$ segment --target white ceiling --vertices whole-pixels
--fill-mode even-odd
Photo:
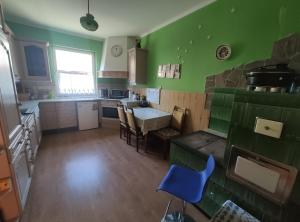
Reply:
[[[99,29],[94,32],[90,32],[83,29],[80,25],[79,18],[87,13],[87,0],[2,0],[4,4],[4,10],[7,20],[39,27],[50,28],[50,29],[88,36],[93,38],[100,39],[110,36],[142,36],[163,26],[206,5],[216,0],[90,0],[90,13],[94,15],[96,20],[99,24]]]

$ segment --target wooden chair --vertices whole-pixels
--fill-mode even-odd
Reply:
[[[139,143],[141,138],[144,142],[145,140],[145,138],[140,128],[137,126],[136,121],[134,114],[134,112],[132,108],[128,108],[126,112],[126,114],[128,122],[129,129],[128,130],[128,136],[127,134],[128,140],[128,144],[131,145],[131,135],[135,135],[136,137],[136,147],[137,153],[139,150]]]
[[[168,155],[170,147],[170,140],[175,137],[182,135],[183,129],[183,124],[186,113],[186,108],[181,108],[177,106],[175,106],[173,110],[171,119],[170,124],[167,128],[164,128],[153,132],[152,135],[153,135],[158,138],[164,142],[164,149],[163,156],[164,154],[164,159],[166,159]]]
[[[128,130],[129,128],[127,118],[125,111],[125,107],[123,105],[117,104],[117,109],[120,122],[120,137],[122,140],[122,136],[123,134],[126,138],[127,142],[128,145]]]

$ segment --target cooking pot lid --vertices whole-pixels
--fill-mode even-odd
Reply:
[[[270,65],[257,68],[251,70],[245,75],[250,76],[257,74],[287,74],[296,75],[295,71],[291,69],[288,68],[288,64],[279,64],[275,65]]]

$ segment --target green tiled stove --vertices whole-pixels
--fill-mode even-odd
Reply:
[[[223,89],[215,89],[214,95],[212,99],[209,130],[205,132],[201,131],[197,132],[172,140],[171,144],[170,163],[174,163],[195,169],[200,170],[204,168],[208,154],[210,153],[214,154],[217,164],[214,174],[208,184],[204,198],[197,206],[199,208],[209,216],[212,216],[221,206],[227,199],[231,200],[255,216],[262,221],[290,222],[300,220],[300,176],[298,176],[288,203],[284,205],[279,205],[263,197],[247,187],[226,177],[226,169],[229,158],[232,144],[234,145],[282,163],[292,166],[300,170],[300,95],[263,93],[253,92],[243,90]],[[283,130],[280,139],[273,138],[255,133],[254,129],[256,117],[259,117],[284,123]]]

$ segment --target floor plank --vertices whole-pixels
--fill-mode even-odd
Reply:
[[[134,147],[126,145],[126,141],[119,139],[119,132],[112,129],[99,129],[94,130],[75,132],[69,132],[44,136],[38,155],[36,165],[29,196],[21,222],[80,222],[85,221],[94,222],[98,221],[105,222],[136,221],[151,222],[160,221],[170,196],[162,192],[155,192],[155,189],[168,169],[168,163],[156,155],[136,152]],[[208,221],[205,217],[192,206],[188,206],[188,212],[198,221]]]

